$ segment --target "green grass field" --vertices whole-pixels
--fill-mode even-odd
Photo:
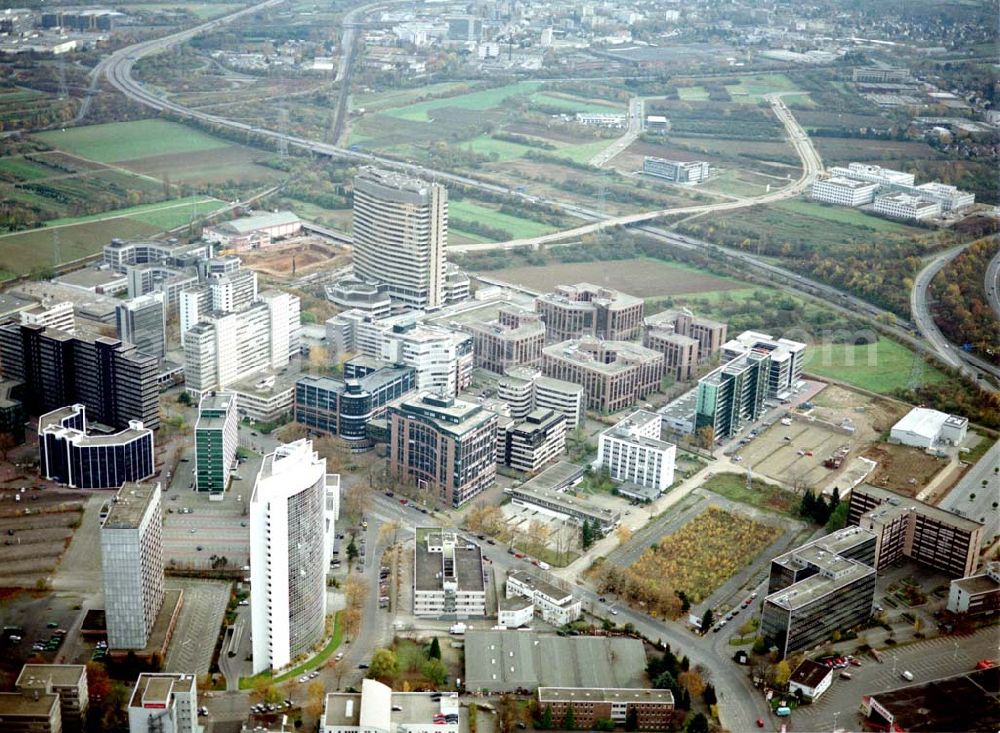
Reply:
[[[467,82],[445,82],[409,89],[387,90],[389,91],[364,94],[352,95],[351,100],[352,110],[364,108],[368,111],[375,111],[384,109],[401,108],[405,105],[417,103],[420,99],[430,95],[435,96],[445,94],[468,87]]]
[[[841,207],[800,200],[787,200],[777,203],[776,207],[800,214],[841,224],[853,226],[871,228],[879,232],[892,233],[906,233],[919,234],[920,230],[886,219],[865,213],[857,209],[846,207]]]
[[[535,104],[562,109],[569,113],[582,112],[625,112],[625,105],[603,100],[582,98],[577,96],[551,92],[537,92],[531,95],[531,102]]]
[[[56,174],[57,171],[40,164],[21,158],[11,158],[9,159],[0,160],[0,174],[4,174],[15,177],[21,181],[35,180]]]
[[[132,3],[114,7],[124,10],[134,12],[148,12],[164,10],[171,11],[179,8],[187,10],[203,19],[209,19],[223,15],[242,7],[242,3],[189,3],[181,1],[177,2]]]
[[[165,230],[186,224],[193,213],[197,216],[212,212],[225,204],[221,201],[203,196],[190,196],[190,197],[152,204],[148,204],[80,217],[56,219],[47,223],[48,227],[59,226],[70,226],[83,223],[112,219],[125,218],[158,227]]]
[[[228,142],[185,126],[162,120],[151,119],[129,122],[110,123],[41,133],[35,136],[50,145],[99,162],[110,163],[162,155],[176,154],[219,149],[231,146]]]
[[[541,82],[519,82],[500,87],[441,99],[433,100],[384,110],[382,114],[400,119],[422,122],[427,122],[431,119],[429,112],[433,110],[447,108],[458,108],[470,110],[485,110],[501,106],[508,98],[522,94],[529,94],[538,88]]]
[[[692,86],[688,87],[678,87],[678,92],[679,98],[683,101],[706,101],[709,99],[709,95],[706,89],[701,86]]]
[[[741,77],[738,85],[727,85],[727,91],[732,95],[746,95],[754,98],[754,103],[766,93],[798,91],[800,90],[789,78],[782,74],[761,74],[747,77]]]
[[[867,345],[834,344],[830,345],[813,345],[807,350],[803,368],[807,373],[838,380],[880,394],[889,394],[897,389],[907,387],[914,364],[914,353],[897,342],[881,337],[873,350]],[[925,383],[937,383],[947,379],[944,374],[931,366],[924,364],[921,380]]]
[[[538,236],[554,231],[553,227],[543,223],[508,215],[491,208],[465,200],[449,201],[449,216],[455,219],[478,222],[490,227],[506,230],[515,239]],[[479,239],[478,235],[470,235]]]

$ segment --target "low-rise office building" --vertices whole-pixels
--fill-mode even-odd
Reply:
[[[395,365],[367,357],[359,357],[344,364],[344,379],[307,375],[299,378],[295,387],[295,420],[313,431],[333,435],[358,444],[367,441],[366,426],[370,421],[384,416],[389,403],[406,395],[416,387],[416,373],[412,367]]]
[[[871,531],[855,527],[849,527],[809,543],[772,560],[767,595],[764,601],[759,630],[767,645],[776,647],[781,658],[797,651],[813,647],[827,639],[835,632],[843,632],[866,621],[871,615],[875,595],[876,573],[875,567],[876,537]]]
[[[643,162],[643,173],[664,179],[673,182],[687,184],[695,184],[700,183],[708,179],[710,171],[709,163],[705,161],[684,161],[670,160],[656,157],[646,156]]]
[[[674,444],[660,440],[662,422],[659,414],[639,410],[600,434],[595,468],[605,468],[614,480],[654,489],[659,493],[673,485],[676,448]]]
[[[382,319],[388,317],[391,313],[392,303],[391,298],[384,286],[366,282],[354,276],[348,276],[326,286],[325,290],[327,299],[342,310],[356,310],[369,315],[375,319]]]
[[[198,720],[197,687],[195,675],[174,673],[141,673],[137,680],[128,704],[129,733],[196,733],[201,729]]]
[[[602,534],[608,533],[620,523],[621,517],[619,512],[597,506],[568,492],[569,487],[579,482],[583,475],[584,469],[574,464],[559,462],[547,468],[537,475],[520,485],[505,489],[514,504],[529,507],[553,517],[572,520],[581,526],[585,521],[598,528]]]
[[[222,492],[228,487],[231,471],[235,464],[238,441],[238,429],[237,398],[234,393],[221,392],[205,394],[199,404],[199,413],[195,428],[195,482],[197,491]]]
[[[541,370],[522,367],[512,367],[497,381],[497,397],[509,405],[512,418],[523,419],[534,409],[549,409],[566,417],[567,430],[573,430],[580,426],[584,418],[585,394],[583,386],[575,383],[543,376]]]
[[[833,176],[828,178],[821,178],[814,181],[811,187],[810,196],[813,200],[836,205],[856,207],[873,202],[880,184],[838,176]]]
[[[535,308],[544,323],[547,342],[555,342],[586,337],[595,337],[601,339],[626,341],[637,337],[642,326],[644,300],[616,290],[588,283],[579,283],[574,285],[560,285],[552,292],[536,297]]]
[[[437,528],[417,528],[414,555],[413,610],[414,616],[446,619],[485,618],[486,610],[486,597],[482,553],[478,545],[459,537],[455,532]]]
[[[984,573],[952,580],[950,584],[947,610],[959,614],[978,615],[993,614],[1000,611],[1000,562],[994,561],[987,564]]]
[[[535,473],[559,457],[565,451],[566,427],[566,420],[564,416],[551,410],[535,409],[522,420],[511,424],[503,431],[503,464],[511,468],[527,473]]]
[[[524,570],[517,570],[508,574],[505,590],[506,597],[518,596],[530,600],[534,608],[534,612],[546,622],[556,626],[562,626],[581,618],[581,600],[574,597],[571,592],[558,587],[535,574]]]
[[[696,339],[676,333],[672,329],[646,328],[643,335],[643,346],[663,353],[665,373],[677,381],[686,381],[694,377],[698,359],[699,343]]]
[[[322,721],[322,733],[458,733],[463,715],[457,692],[395,692],[389,687],[373,679],[363,679],[360,693],[327,693],[325,700],[325,706]]]
[[[82,732],[85,726],[89,700],[86,666],[81,664],[24,664],[15,684],[16,691],[25,693],[38,690],[47,693],[56,693],[59,697],[59,705],[63,731],[70,733]]]
[[[950,211],[965,208],[971,206],[975,203],[975,193],[963,191],[954,186],[937,182],[928,182],[915,187],[914,192],[921,197],[940,204],[942,211]]]
[[[789,692],[794,695],[799,694],[813,703],[830,687],[833,677],[833,669],[810,659],[804,659],[796,668],[789,679]]]
[[[126,482],[143,481],[154,474],[154,434],[139,421],[131,421],[125,430],[113,431],[88,424],[86,406],[75,404],[46,414],[39,418],[38,436],[40,473],[45,478],[74,488],[85,489],[117,488]]]
[[[915,179],[914,174],[907,173],[870,164],[851,162],[847,168],[839,167],[830,168],[831,175],[847,177],[857,180],[875,183],[886,186],[890,185],[913,186]]]
[[[441,501],[452,507],[461,506],[493,485],[496,478],[496,445],[497,415],[481,406],[446,396],[424,393],[416,397],[402,399],[391,405],[388,411],[390,424],[389,469],[398,476],[413,480],[420,487],[433,487]]]
[[[276,240],[295,235],[301,231],[301,220],[291,211],[280,211],[240,218],[218,224],[204,227],[202,235],[203,240],[231,250],[242,251],[269,246]]]
[[[912,221],[920,221],[940,216],[942,208],[939,202],[926,199],[917,195],[899,192],[877,196],[874,200],[874,209],[875,213],[891,218]]]
[[[670,728],[673,718],[675,705],[672,692],[668,690],[636,688],[539,687],[537,693],[539,707],[542,711],[551,710],[553,721],[563,721],[571,708],[578,728],[594,727],[599,721],[608,720],[627,728],[630,718],[634,722],[635,730],[666,730]]]
[[[601,412],[612,413],[629,407],[658,389],[662,378],[664,359],[663,354],[631,342],[619,341],[604,341],[592,338],[560,342],[543,349],[543,371],[546,376],[579,384],[584,388],[587,407]]]
[[[890,429],[890,440],[905,445],[922,448],[930,448],[940,444],[959,445],[965,440],[968,426],[967,418],[926,408],[917,407],[912,409]]]
[[[696,363],[703,364],[716,357],[727,337],[727,324],[722,322],[694,315],[690,310],[682,308],[665,310],[643,318],[644,345],[662,351],[666,351],[657,341],[673,334],[693,339],[697,342]],[[665,363],[669,370],[682,367],[682,355],[678,355],[676,363],[669,360]],[[687,344],[682,341],[675,344]]]
[[[36,690],[29,690],[22,692],[0,693],[0,725],[6,733],[63,733],[59,695],[54,693],[41,693]]]
[[[20,312],[20,320],[21,324],[55,328],[68,333],[75,333],[74,305],[71,300],[51,303],[38,303]]]

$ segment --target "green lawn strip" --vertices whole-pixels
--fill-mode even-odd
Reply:
[[[158,221],[165,219],[155,215],[170,212],[174,215],[167,218],[166,221],[172,221],[182,214],[182,222],[186,221],[193,207],[203,211],[211,211],[223,206],[225,202],[203,196],[196,195],[180,199],[151,204],[146,204],[80,217],[73,217],[57,219],[47,222],[47,229],[56,226],[67,226],[95,221],[122,218],[129,218],[156,226]]]
[[[543,106],[559,108],[567,112],[624,113],[625,109],[624,103],[584,98],[573,95],[551,92],[537,92],[531,96],[531,103]]]
[[[59,172],[46,166],[40,164],[23,158],[8,158],[10,159],[0,160],[0,172],[6,173],[17,177],[22,181],[26,181],[35,180],[53,175],[57,175]],[[5,101],[1,96],[0,103]]]
[[[555,231],[554,227],[543,223],[509,215],[488,207],[477,204],[467,200],[449,201],[449,216],[458,220],[477,221],[487,226],[508,231],[513,238],[521,238],[538,236]]]
[[[356,110],[363,107],[368,111],[373,111],[391,108],[399,108],[406,104],[416,103],[420,98],[430,95],[437,96],[449,92],[469,87],[467,82],[444,82],[415,88],[358,95],[352,95],[352,107]]]
[[[495,139],[487,135],[483,135],[459,144],[462,148],[469,149],[478,154],[486,155],[497,154],[497,161],[507,161],[523,157],[529,151],[542,149],[502,140]]]
[[[752,488],[747,488],[745,476],[741,474],[721,473],[712,476],[701,487],[731,500],[766,510],[789,515],[796,513],[799,502],[798,496],[775,485],[756,478],[752,479]]]
[[[873,364],[869,362],[869,346],[848,344],[812,345],[806,352],[803,368],[807,373],[836,380],[880,394],[891,394],[894,390],[907,387],[914,364],[915,353],[888,338],[880,338],[871,354]],[[944,374],[928,364],[924,364],[921,378],[924,383],[938,383],[947,379]]]
[[[260,680],[266,680],[274,684],[280,683],[300,676],[321,666],[329,659],[341,644],[343,637],[343,610],[336,612],[334,631],[333,635],[325,647],[313,657],[292,669],[275,676],[268,672],[262,672],[254,676],[241,678],[239,682],[239,689],[252,689]]]
[[[570,143],[564,144],[557,143],[559,149],[555,151],[546,151],[550,154],[556,157],[566,158],[576,163],[587,163],[590,159],[610,146],[615,141],[612,139],[604,139],[588,143],[574,144]]]
[[[183,125],[157,119],[148,119],[138,121],[110,123],[58,130],[41,133],[35,136],[48,144],[99,162],[114,162],[139,159],[153,156],[209,150],[228,147],[231,143]]]
[[[846,207],[840,207],[799,200],[787,200],[777,203],[775,207],[803,215],[858,227],[873,229],[880,232],[897,233],[903,232],[918,234],[920,230],[892,221],[868,214],[857,209]]]
[[[450,226],[449,229],[449,238],[450,244],[481,243],[491,242],[496,241],[485,237],[459,229],[456,229]],[[467,242],[463,242],[455,241],[456,236],[469,241]]]
[[[441,99],[429,100],[425,102],[382,110],[381,114],[392,117],[414,121],[430,121],[429,112],[432,110],[451,107],[472,110],[484,110],[499,107],[510,97],[531,92],[538,88],[541,82],[519,82],[500,87]]]
[[[709,97],[707,90],[701,86],[693,86],[689,87],[678,87],[678,95],[682,101],[707,101]]]
[[[129,216],[130,219],[157,227],[165,231],[189,223],[192,218],[197,218],[213,212],[225,206],[224,202],[214,199],[197,202],[191,205],[177,206],[163,209],[144,212]]]
[[[151,12],[155,11],[185,9],[202,19],[209,19],[224,15],[243,6],[239,3],[189,3],[181,2],[169,3],[135,3],[115,7],[133,12]]]

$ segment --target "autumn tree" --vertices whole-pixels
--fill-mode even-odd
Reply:
[[[777,687],[782,688],[787,684],[791,676],[791,671],[789,663],[785,660],[781,660],[775,667],[773,671],[773,679],[774,683]]]
[[[421,668],[421,672],[425,678],[435,686],[439,688],[444,685],[447,679],[447,669],[440,658],[430,658],[424,662]]]
[[[616,535],[620,545],[626,544],[631,538],[633,533],[631,529],[624,524],[619,524],[616,530]]]
[[[678,682],[685,688],[692,699],[700,696],[705,691],[705,682],[700,674],[697,670],[692,669],[683,672],[679,675]]]
[[[309,684],[307,691],[307,701],[304,707],[305,711],[309,716],[317,718],[322,714],[324,708],[326,691],[323,683],[318,680],[315,680]]]
[[[391,649],[380,648],[375,650],[372,657],[367,676],[372,679],[376,679],[383,682],[392,681],[398,672],[398,662],[396,654]]]

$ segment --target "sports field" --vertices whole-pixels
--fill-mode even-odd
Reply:
[[[188,153],[229,147],[231,143],[182,125],[158,119],[151,119],[128,122],[111,123],[58,130],[41,133],[35,136],[53,146],[92,160],[110,163],[162,155]]]
[[[916,356],[909,349],[887,338],[880,338],[873,348],[868,345],[851,345],[847,344],[813,345],[807,350],[803,368],[805,372],[819,376],[839,380],[862,389],[881,394],[891,394],[894,390],[907,387],[914,370]],[[923,383],[938,383],[946,378],[944,374],[931,366],[917,360],[916,369],[919,380]]]

